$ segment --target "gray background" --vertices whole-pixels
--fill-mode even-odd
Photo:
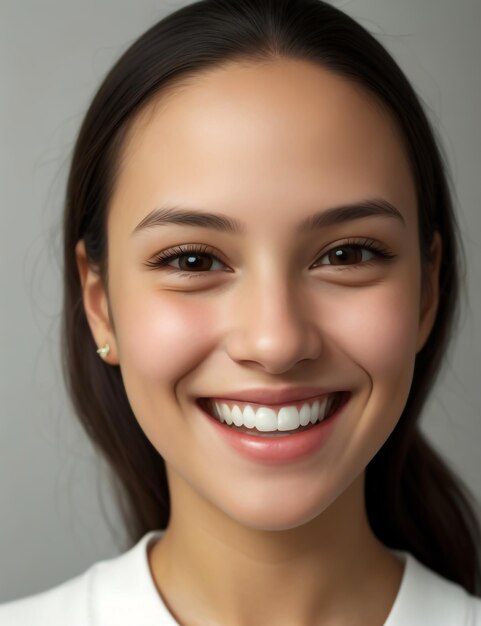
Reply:
[[[0,215],[0,391],[2,400],[0,426],[0,603],[47,589],[81,573],[95,561],[117,555],[125,549],[125,536],[105,478],[105,465],[97,457],[69,407],[60,374],[59,327],[61,304],[61,249],[60,226],[64,187],[74,138],[91,97],[115,58],[149,26],[186,2],[143,0],[0,0]],[[481,110],[480,45],[481,5],[477,0],[358,0],[334,2],[379,38],[408,75],[422,99],[444,145],[455,181],[459,219],[468,257],[467,303],[463,305],[461,330],[448,357],[442,377],[426,409],[421,428],[481,501],[481,412],[479,364],[481,360],[481,304],[479,282],[481,271],[480,147],[481,131],[479,116]]]

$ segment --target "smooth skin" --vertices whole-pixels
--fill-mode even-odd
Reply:
[[[436,232],[428,272],[429,289],[422,295],[415,187],[399,131],[388,113],[371,94],[342,77],[302,60],[279,59],[264,63],[232,63],[198,75],[168,96],[161,96],[138,116],[128,135],[108,215],[109,292],[86,259],[82,240],[76,249],[86,314],[97,345],[111,344],[107,363],[120,365],[128,397],[139,424],[166,463],[171,500],[171,519],[164,535],[149,552],[149,565],[157,588],[174,617],[184,626],[383,626],[400,588],[404,564],[375,537],[367,521],[364,497],[365,468],[393,430],[407,401],[417,353],[427,340],[437,314],[441,238]],[[352,391],[352,396],[328,442],[310,458],[273,467],[241,457],[210,431],[194,399],[257,387],[277,387],[297,384]],[[374,197],[385,199],[397,208],[405,221],[378,215],[298,235],[295,225],[317,211]],[[132,232],[153,209],[166,205],[219,213],[242,222],[245,234],[225,233],[192,225],[166,224]],[[153,269],[145,265],[158,253],[186,243],[211,246],[215,256],[199,257],[201,272],[187,263],[189,254],[171,261],[168,267]],[[387,263],[368,250],[358,254],[349,249],[341,264],[333,252],[348,240],[373,239],[396,256]],[[179,276],[179,268],[196,276]]]

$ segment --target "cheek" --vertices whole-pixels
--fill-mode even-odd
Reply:
[[[346,334],[350,337],[349,348],[350,355],[373,377],[390,378],[406,366],[406,361],[414,360],[415,354],[418,324],[418,304],[415,292],[408,289],[402,289],[386,284],[356,296],[356,307],[338,316],[339,326],[347,329]]]
[[[360,289],[346,290],[343,294],[330,302],[334,307],[328,312],[324,310],[323,319],[332,319],[327,332],[334,350],[342,355],[346,368],[354,368],[352,380],[360,375],[358,382],[373,415],[383,414],[388,421],[395,421],[399,418],[408,396],[413,374],[416,355],[416,346],[419,323],[419,300],[418,287],[413,273],[406,272],[383,282]]]
[[[336,340],[344,355],[363,375],[358,387],[362,390],[362,419],[355,413],[348,428],[351,432],[349,439],[353,451],[353,459],[362,454],[363,464],[367,463],[383,444],[399,420],[407,400],[413,377],[416,354],[416,345],[419,320],[419,295],[412,276],[402,281],[389,281],[353,295],[352,307],[344,306],[341,313],[336,314],[338,332]]]
[[[194,299],[178,293],[170,293],[156,291],[151,288],[140,295],[133,297],[124,294],[121,306],[117,308],[118,312],[116,324],[122,370],[142,380],[159,383],[174,381],[183,375],[198,363],[208,339],[211,321],[202,306]]]

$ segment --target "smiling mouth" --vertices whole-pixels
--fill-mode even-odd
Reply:
[[[234,400],[226,402],[214,401],[210,398],[199,398],[197,403],[211,418],[223,424],[226,428],[262,437],[274,437],[291,436],[297,433],[306,431],[317,426],[334,415],[348,400],[351,394],[345,391],[340,391],[326,396],[321,396],[297,403],[297,408],[291,404],[274,407],[245,402],[241,403]]]

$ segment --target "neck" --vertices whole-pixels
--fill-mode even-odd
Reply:
[[[278,626],[323,624],[384,626],[399,589],[404,565],[374,535],[368,523],[364,502],[364,472],[329,507],[306,523],[293,528],[273,531],[248,527],[237,522],[196,496],[179,477],[169,475],[171,488],[171,516],[165,533],[149,552],[149,563],[155,583],[167,606],[179,623],[227,623],[236,626],[249,626],[255,623],[274,623]],[[188,509],[189,516],[181,515]]]

